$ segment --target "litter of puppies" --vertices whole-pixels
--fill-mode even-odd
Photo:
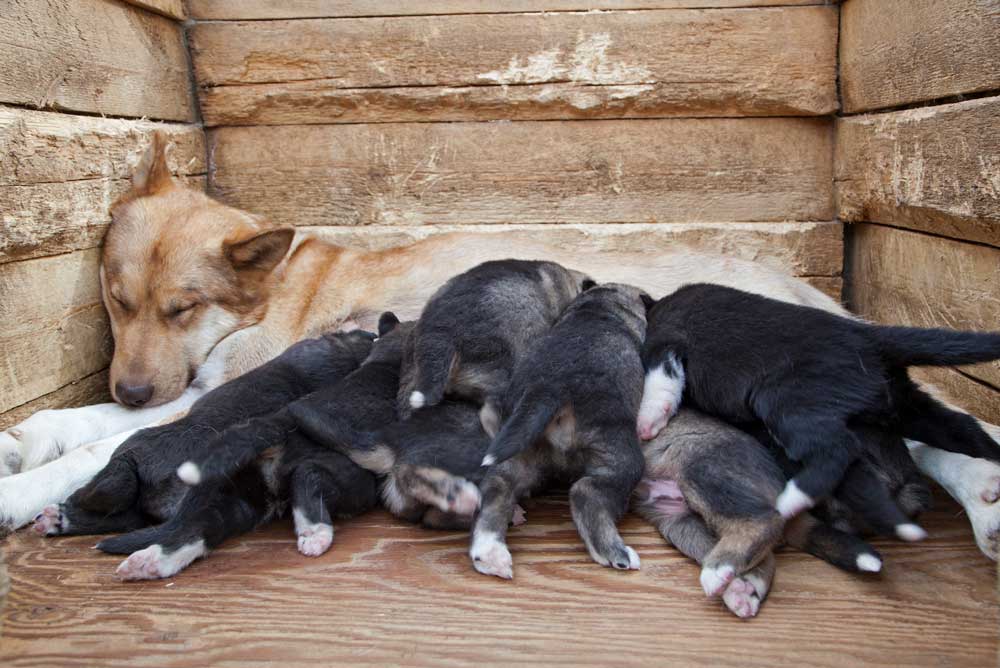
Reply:
[[[775,571],[772,550],[783,541],[851,572],[880,571],[883,558],[854,532],[862,529],[918,541],[926,534],[914,521],[930,495],[906,451],[903,439],[914,438],[947,450],[1000,461],[1000,450],[970,416],[950,410],[918,389],[906,372],[910,365],[953,365],[1000,358],[1000,334],[881,327],[715,285],[689,285],[657,300],[630,285],[597,284],[582,273],[551,262],[510,260],[485,263],[451,279],[430,299],[418,321],[402,323],[391,313],[381,315],[378,334],[340,332],[297,343],[277,358],[203,396],[182,420],[138,431],[120,446],[105,469],[64,503],[48,507],[35,519],[35,530],[47,536],[123,532],[98,544],[102,551],[129,555],[117,571],[124,580],[170,577],[227,539],[291,510],[301,554],[317,557],[331,547],[335,519],[365,512],[381,500],[394,515],[433,528],[471,528],[470,561],[478,572],[510,579],[515,572],[505,539],[509,526],[524,521],[519,500],[554,486],[568,486],[572,518],[593,561],[619,570],[639,569],[641,557],[620,537],[616,525],[631,503],[671,543],[702,566],[700,586],[740,617],[753,617],[767,594]]]

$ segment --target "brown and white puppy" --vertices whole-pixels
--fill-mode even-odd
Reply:
[[[753,262],[692,252],[688,247],[652,247],[642,255],[596,244],[584,249],[544,241],[544,237],[507,231],[443,234],[384,250],[362,250],[335,245],[224,205],[172,178],[164,139],[157,135],[134,173],[132,190],[112,208],[113,221],[103,249],[104,294],[116,341],[110,382],[121,404],[105,404],[38,413],[0,434],[0,473],[21,472],[0,479],[0,526],[17,527],[31,520],[45,505],[61,502],[96,473],[130,432],[182,413],[204,392],[269,360],[296,341],[353,323],[372,330],[379,313],[392,309],[403,319],[415,319],[430,296],[455,274],[486,261],[510,258],[548,260],[583,269],[598,282],[617,281],[638,285],[654,296],[670,293],[686,282],[719,283],[794,303],[814,306],[835,313],[847,313],[834,301],[806,283]],[[983,552],[996,559],[1000,529],[1000,465],[918,446],[913,452],[923,470],[943,484],[965,507]],[[140,400],[150,394],[142,408],[127,407],[127,399]]]

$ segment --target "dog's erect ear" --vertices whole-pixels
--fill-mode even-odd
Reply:
[[[141,196],[153,194],[172,187],[174,183],[167,161],[168,143],[167,136],[161,131],[157,131],[152,134],[152,139],[144,154],[134,169],[132,176],[132,194]]]
[[[223,249],[225,256],[237,271],[254,271],[267,273],[274,269],[286,255],[294,237],[294,229],[290,227],[283,227],[257,233],[252,236],[234,240],[228,240],[224,242]]]
[[[400,321],[396,315],[390,311],[385,311],[380,317],[378,323],[378,333],[380,337],[384,336],[396,328]]]
[[[652,309],[656,302],[650,295],[644,292],[640,292],[640,298],[644,305],[647,315],[651,309]]]

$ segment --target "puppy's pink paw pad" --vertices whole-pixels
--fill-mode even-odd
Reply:
[[[511,524],[514,526],[518,526],[522,525],[526,523],[526,513],[524,509],[519,505],[515,505],[511,520]]]
[[[984,483],[984,486],[980,494],[983,501],[988,504],[993,504],[1000,500],[1000,476],[989,477]]]
[[[160,568],[160,559],[162,552],[157,545],[138,551],[132,554],[119,565],[116,571],[117,575],[123,580],[157,579],[161,577]]]
[[[64,519],[58,505],[49,505],[44,508],[43,511],[34,518],[33,530],[37,533],[48,536],[61,534],[63,530]]]
[[[744,619],[754,617],[759,612],[760,604],[760,597],[754,586],[748,581],[742,578],[735,578],[727,587],[722,596],[725,606],[737,616]]]
[[[314,557],[319,556],[326,552],[332,545],[333,537],[333,532],[332,528],[321,527],[317,529],[309,529],[303,532],[298,535],[298,550],[302,555]]]

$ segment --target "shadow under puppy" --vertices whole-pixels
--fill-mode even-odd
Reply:
[[[327,335],[295,344],[277,358],[207,394],[179,421],[137,432],[118,449],[106,468],[59,507],[50,507],[36,520],[35,529],[47,536],[132,531],[125,535],[104,539],[97,548],[113,553],[133,553],[118,569],[124,579],[164,578],[177,572],[227,538],[245,532],[278,514],[290,497],[293,501],[302,552],[318,554],[326,537],[315,524],[306,513],[318,503],[325,514],[356,514],[374,506],[376,498],[374,477],[338,453],[319,448],[300,435],[290,433],[285,423],[260,417],[307,393],[347,377],[371,352],[374,335],[357,331]],[[260,443],[284,443],[283,452],[274,451],[234,467],[232,475],[191,490],[176,476],[177,466],[202,451],[213,448],[231,434],[249,435]]]
[[[571,482],[569,496],[573,519],[594,561],[620,569],[639,569],[639,557],[621,538],[616,525],[628,506],[629,497],[642,476],[644,460],[634,426],[641,396],[643,371],[640,350],[645,331],[645,300],[652,301],[635,287],[609,283],[588,289],[574,300],[555,324],[518,363],[499,407],[501,426],[482,463],[490,467],[481,485],[482,507],[474,525],[470,555],[475,569],[482,573],[507,578],[513,577],[511,556],[504,539],[517,500],[551,480]]]
[[[866,451],[857,429],[876,428],[946,450],[998,461],[1000,449],[971,416],[949,409],[919,389],[907,375],[907,366],[965,364],[1000,359],[1000,334],[877,326],[807,307],[795,305],[717,285],[699,284],[685,286],[658,301],[649,312],[649,328],[643,351],[646,374],[642,405],[637,426],[642,439],[654,438],[680,406],[682,395],[698,408],[736,425],[760,422],[773,439],[800,468],[775,501],[777,510],[785,517],[794,516],[829,495],[847,475],[857,495],[879,487],[866,468],[850,466]],[[900,538],[916,541],[926,536],[921,528],[905,521],[893,529]],[[878,495],[865,499],[870,503],[889,503],[888,496]],[[873,515],[889,515],[889,507]]]
[[[842,531],[805,512],[786,523],[773,505],[791,473],[783,472],[767,447],[752,436],[717,419],[684,407],[654,439],[643,446],[647,470],[633,497],[633,509],[655,525],[668,542],[703,566],[700,581],[707,596],[721,596],[725,606],[742,618],[755,616],[770,587],[775,567],[772,551],[782,540],[847,571],[877,572],[881,567],[881,559],[876,550],[852,533]],[[880,469],[896,498],[917,500],[923,492],[925,502],[930,489],[920,480],[912,461],[898,468],[883,460]],[[816,507],[819,512],[836,504],[836,496]],[[923,509],[923,503],[908,507],[915,513]],[[834,508],[826,517],[833,520],[840,512]],[[842,515],[837,524],[851,530]],[[907,454],[901,440],[897,445]]]
[[[488,404],[505,388],[515,365],[534,340],[550,328],[563,310],[585,287],[594,284],[582,274],[552,262],[508,259],[483,263],[449,280],[427,302],[416,325],[410,344],[400,389],[400,417],[406,419],[414,409],[438,404],[446,394],[473,401],[481,405]]]

